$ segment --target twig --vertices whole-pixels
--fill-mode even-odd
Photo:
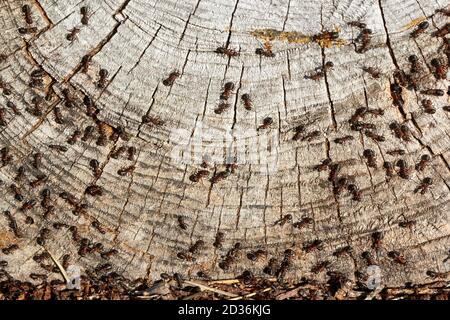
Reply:
[[[182,298],[182,300],[191,300],[197,297],[198,296],[200,296],[204,293],[202,292],[197,292],[195,293],[190,295]]]
[[[65,280],[66,280],[66,283],[69,283],[70,281],[68,276],[65,270],[62,266],[56,259],[54,256],[48,249],[44,248],[49,254],[54,263],[56,264],[60,271],[60,272]]]
[[[238,295],[236,294],[231,293],[214,288],[198,283],[192,281],[184,280],[183,282],[189,285],[196,286],[202,289],[224,295],[224,296],[233,297],[238,297]]]
[[[237,279],[226,279],[222,280],[213,280],[208,282],[208,284],[228,284],[226,285],[233,284],[241,282]]]
[[[274,298],[277,300],[283,300],[294,297],[297,295],[298,295],[299,289],[303,286],[299,286],[281,293]]]
[[[250,293],[246,295],[240,296],[233,298],[228,299],[230,300],[240,300],[244,298],[249,298],[254,296],[260,293],[262,293],[267,292],[272,290],[272,288],[270,287],[268,288],[267,288],[261,291],[255,292]]]
[[[208,284],[233,284],[242,282],[238,279],[225,279],[221,280],[216,280],[208,281]],[[277,278],[269,278],[263,280],[271,282],[276,282],[277,280]]]
[[[380,287],[376,289],[372,292],[366,296],[365,300],[371,300],[375,298],[384,288],[385,287]]]
[[[156,294],[154,295],[148,295],[150,296],[143,295],[134,297],[134,299],[139,300],[151,300],[155,298],[160,297],[161,296]]]

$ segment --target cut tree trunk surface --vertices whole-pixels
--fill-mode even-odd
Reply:
[[[450,132],[447,69],[450,48],[445,39],[450,5],[446,0],[317,1],[265,0],[196,0],[176,1],[112,0],[98,1],[2,0],[0,4],[1,30],[0,41],[1,112],[0,259],[3,269],[13,278],[39,283],[33,272],[61,279],[51,259],[37,256],[48,251],[67,269],[69,265],[81,267],[83,274],[119,273],[128,278],[158,279],[161,273],[177,273],[194,280],[200,271],[214,279],[233,278],[248,270],[257,276],[297,281],[303,277],[326,283],[331,271],[340,272],[354,282],[367,280],[370,265],[378,265],[382,286],[402,286],[409,282],[422,285],[446,278],[449,267]],[[245,161],[230,152],[233,165],[220,144],[229,131],[244,149]],[[175,156],[185,138],[197,142],[196,149],[207,163],[186,157],[193,151],[186,149],[181,160]],[[200,147],[195,137],[215,131]],[[234,87],[223,93],[226,82],[233,82]],[[247,107],[241,96],[248,93]]]

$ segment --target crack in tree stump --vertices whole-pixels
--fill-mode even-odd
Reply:
[[[340,271],[353,282],[366,282],[368,264],[379,265],[384,286],[402,286],[409,282],[421,285],[435,281],[426,271],[449,272],[449,247],[450,132],[447,69],[450,49],[444,33],[449,16],[437,11],[449,3],[421,0],[337,1],[218,1],[205,0],[173,1],[92,1],[4,0],[0,5],[1,29],[0,41],[1,113],[0,136],[1,157],[0,240],[0,260],[8,261],[5,269],[14,279],[29,280],[32,272],[60,276],[45,270],[32,258],[48,249],[61,263],[65,254],[87,274],[115,271],[129,278],[158,279],[161,273],[180,273],[186,278],[196,278],[199,271],[214,279],[234,278],[249,269],[256,276],[269,277],[271,258],[274,275],[285,281],[297,281],[304,277],[326,283],[330,271]],[[200,164],[174,161],[173,150],[178,146],[174,129],[183,129],[192,140],[200,126],[215,129],[219,137],[231,129],[249,134],[253,144],[259,136],[276,136],[277,170],[264,175],[267,168],[248,162],[226,167],[222,149],[204,153],[222,160],[203,169]],[[32,22],[26,20],[21,6],[29,5]],[[83,24],[80,8],[88,5],[87,24]],[[443,95],[427,95],[420,91],[439,88]],[[412,71],[411,55],[417,56],[417,70]],[[260,152],[246,144],[246,154]],[[227,81],[235,85],[224,93]],[[353,21],[367,24],[362,29]]]

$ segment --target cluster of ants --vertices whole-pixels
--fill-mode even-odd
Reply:
[[[40,206],[42,211],[36,216],[47,222],[42,225],[52,225],[40,229],[35,240],[38,245],[44,246],[57,230],[67,229],[74,243],[78,248],[79,256],[98,253],[105,261],[119,252],[115,249],[107,249],[101,242],[94,242],[87,238],[81,236],[76,226],[61,222],[50,222],[56,215],[56,200],[51,189],[47,187],[40,188],[48,182],[49,178],[45,171],[43,161],[45,154],[41,152],[36,152],[31,155],[31,161],[20,164],[16,169],[17,173],[9,187],[15,202],[19,203],[18,211],[25,216],[24,225],[35,225],[35,218],[28,213]],[[134,146],[117,146],[119,140],[128,142],[130,137],[123,126],[112,127],[97,118],[99,111],[91,97],[86,94],[80,101],[71,89],[66,88],[61,91],[62,103],[53,107],[54,120],[56,124],[61,125],[69,123],[63,116],[63,110],[58,105],[62,105],[69,110],[82,106],[87,116],[92,119],[94,125],[87,125],[83,130],[76,128],[66,141],[67,145],[74,145],[80,141],[86,143],[94,139],[97,131],[96,146],[106,146],[109,140],[115,143],[107,157],[114,159],[124,158],[128,161],[135,162],[137,151]],[[35,92],[30,104],[24,110],[35,117],[42,117],[48,112],[45,103],[52,100],[54,92],[51,86],[46,96],[42,97]],[[82,215],[87,217],[88,204],[82,199],[77,199],[73,194],[61,189],[57,195],[72,208],[72,215],[77,216]],[[38,68],[30,73],[29,87],[36,91],[44,88],[44,77],[48,76],[44,69]],[[50,255],[46,252],[34,255],[33,259],[44,270],[51,273],[59,273],[59,269],[51,262]],[[9,228],[17,238],[23,238],[23,230],[15,215],[7,209],[2,215],[7,219]],[[0,149],[0,168],[13,165],[16,157],[7,146]],[[88,160],[88,165],[96,182],[102,174],[102,165],[96,158]],[[85,196],[99,197],[104,194],[103,188],[93,183],[85,188]],[[106,86],[108,74],[107,69],[100,69],[97,86],[100,90]],[[103,274],[111,271],[112,267],[111,263],[101,263],[92,271],[97,274]],[[109,231],[96,219],[90,218],[91,222],[90,226],[102,235]],[[64,153],[69,150],[68,146],[61,144],[46,144],[49,150]],[[131,174],[135,168],[134,164],[120,168],[116,173],[120,176],[125,176]],[[90,15],[87,7],[82,7],[80,11],[82,24],[87,26]],[[4,96],[9,97],[13,92],[9,86],[0,78],[0,87]],[[29,5],[23,5],[22,11],[28,24],[32,24],[32,17]],[[15,115],[20,116],[22,112],[13,101],[8,100],[6,105]],[[92,58],[88,55],[82,58],[81,72],[87,72]],[[8,255],[19,249],[18,243],[2,248],[3,254]],[[143,124],[150,123],[157,125],[162,125],[163,121],[147,116],[142,119]],[[6,109],[0,108],[0,126],[7,126]],[[46,280],[48,275],[39,273],[31,273],[30,278],[36,280]],[[62,266],[66,269],[71,258],[69,254],[62,256]],[[78,32],[76,28],[67,35],[67,40],[73,41]],[[28,29],[19,29],[20,34],[24,34],[32,32]],[[6,267],[8,262],[1,260],[1,267]],[[32,193],[37,193],[38,197],[26,197]],[[25,190],[28,181],[31,193]]]
[[[32,25],[34,23],[32,14],[31,9],[29,5],[23,5],[21,8],[22,13],[25,21],[28,26],[27,27],[20,27],[18,30],[19,33],[23,35],[36,33],[38,29],[36,28],[38,27],[31,27],[28,25]]]
[[[248,251],[245,255],[248,260],[254,263],[268,261],[262,271],[266,274],[277,277],[278,281],[282,283],[288,270],[293,268],[293,263],[298,255],[294,249],[286,249],[283,254],[283,258],[280,260],[274,257],[269,259],[269,251],[262,249]],[[229,271],[233,264],[237,264],[244,255],[244,249],[241,243],[237,242],[224,254],[223,259],[219,261],[218,266],[225,271]],[[206,249],[207,245],[205,241],[201,240],[197,240],[187,251],[180,251],[177,255],[178,259],[189,262],[195,262],[199,254]],[[300,250],[305,254],[316,252],[324,249],[324,242],[319,239],[314,239],[303,243]],[[381,253],[382,249],[383,232],[376,231],[371,234],[371,249]],[[332,254],[335,260],[347,255],[354,260],[354,251],[351,246],[347,245],[336,249]],[[387,251],[387,257],[399,265],[407,265],[407,258],[400,252],[395,250]],[[324,260],[318,262],[312,266],[310,271],[315,274],[322,272],[331,266],[332,262],[329,260]],[[340,280],[341,285],[349,280],[344,274],[334,271],[328,271],[327,274],[331,281],[336,280]],[[370,251],[363,251],[360,256],[367,266],[377,265],[373,255]],[[217,249],[222,249],[225,241],[225,232],[218,231],[213,246]],[[450,272],[440,272],[431,270],[427,270],[426,275],[433,279],[444,279],[448,276]],[[300,229],[313,223],[312,218],[304,217],[293,226]],[[355,276],[360,284],[367,283],[368,275],[360,271],[356,271]],[[177,216],[179,229],[188,230],[188,225],[184,216]],[[403,228],[410,228],[414,226],[417,221],[411,220],[399,221],[399,226]],[[251,271],[245,270],[240,277],[246,282],[253,280],[254,276]],[[292,215],[288,214],[275,223],[282,225],[292,221]],[[199,271],[197,275],[202,278],[210,279],[205,271]]]
[[[393,76],[395,81],[391,86],[391,94],[394,105],[403,108],[402,87],[412,90],[418,90],[419,86],[420,74],[423,69],[416,54],[408,57],[411,66],[409,75],[402,70],[396,70]],[[329,180],[333,186],[333,194],[338,197],[345,189],[349,192],[353,201],[361,201],[362,192],[347,176],[339,176],[342,166],[339,162],[333,162],[329,157],[313,168],[318,171],[329,170]],[[367,116],[384,116],[384,110],[362,107],[357,109],[349,120],[351,130],[360,132],[376,142],[385,142],[385,137],[376,133],[376,128],[374,124],[362,121]],[[409,179],[413,170],[424,171],[431,161],[431,156],[424,153],[414,167],[409,167],[405,159],[400,159],[393,163],[386,161],[382,164],[388,179],[392,178],[396,172],[394,167],[398,168],[397,174],[400,178]],[[290,266],[295,255],[293,250],[287,249],[281,262],[274,258],[269,260],[268,265],[264,268],[264,272],[282,279]],[[352,22],[351,25],[361,28],[361,32],[356,40],[360,45],[356,50],[357,54],[366,52],[369,48],[372,31],[363,23]],[[223,260],[219,263],[219,267],[225,270],[229,269],[232,263],[237,261],[241,255],[242,247],[241,243],[236,243],[225,255]],[[395,136],[399,139],[406,142],[411,141],[412,137],[411,131],[406,124],[400,124],[394,121],[389,126]],[[293,140],[310,141],[320,135],[320,131],[307,132],[302,124],[294,128]],[[436,80],[445,79],[448,68],[439,58],[433,58],[429,64],[433,67]],[[325,73],[333,68],[333,62],[329,61],[322,66],[316,69],[315,73],[304,76],[308,79],[318,80],[324,77]],[[371,149],[365,149],[362,154],[366,161],[368,167],[378,168],[376,153]],[[413,192],[425,194],[433,183],[433,178],[425,177]],[[192,254],[198,254],[198,241],[189,250],[189,256],[184,252],[180,252],[177,257],[183,260],[196,261]],[[407,263],[406,259],[399,251],[388,251],[387,256],[396,263],[403,265]],[[267,258],[267,251],[261,249],[247,254],[248,260],[255,261]],[[322,241],[317,239],[304,245],[303,250],[307,253],[322,247]],[[377,249],[381,248],[382,232],[373,232],[372,237],[372,248]],[[419,91],[422,95],[443,96],[444,90],[426,88]],[[326,260],[318,263],[312,267],[311,272],[318,273],[329,267],[330,261]],[[209,174],[208,170],[199,170],[189,178],[192,182],[197,182]],[[422,22],[411,34],[412,39],[418,37],[428,26],[428,22]],[[435,111],[430,100],[425,99],[421,101],[425,112],[433,115]],[[447,277],[448,273],[429,270],[425,274],[434,279]],[[336,257],[352,253],[351,247],[347,246],[335,251],[332,255]],[[236,51],[220,47],[215,52],[233,57],[238,55]],[[311,218],[305,218],[300,221],[292,224],[296,228],[301,228],[314,222]],[[363,67],[363,71],[367,72],[374,78],[380,78],[380,72],[373,67]],[[376,264],[370,252],[366,251],[361,255],[368,265]],[[288,214],[275,223],[281,226],[287,223],[292,223],[292,215]],[[220,247],[224,240],[224,232],[219,232],[214,243],[214,247]],[[334,139],[336,144],[342,144],[355,138],[351,135]],[[442,37],[449,33],[449,24],[432,35]],[[449,39],[444,38],[444,52],[450,62]],[[344,275],[334,272],[328,272],[329,276],[340,281],[344,281]],[[403,155],[407,152],[402,149],[396,149],[386,152],[391,155]],[[399,223],[400,227],[409,228],[414,225],[416,221],[404,221]],[[188,229],[184,217],[178,217],[179,226],[184,230]],[[251,271],[245,270],[242,276],[245,280],[252,277]],[[235,86],[227,82],[224,93]],[[269,117],[265,122],[269,126],[273,121]],[[202,249],[206,243],[200,240]],[[448,111],[450,106],[445,106],[443,110]],[[359,271],[357,277],[363,277]],[[261,49],[256,52],[261,55]],[[334,38],[339,36],[334,34]]]
[[[62,222],[52,222],[52,229],[57,231],[65,228],[71,234],[71,238],[78,247],[78,255],[82,257],[88,254],[93,254],[98,253],[103,260],[108,260],[114,255],[119,252],[115,249],[106,249],[102,243],[98,242],[93,242],[87,238],[81,237],[76,226],[67,224]],[[46,250],[40,253],[36,253],[33,257],[33,261],[38,264],[41,269],[51,273],[59,273],[60,271],[58,267],[54,265],[51,255]],[[44,210],[41,218],[46,220],[55,214],[55,208],[52,204],[51,193],[50,189],[44,189],[41,193],[41,200],[40,205]],[[17,238],[23,238],[22,232],[18,225],[17,221],[10,211],[4,211],[3,214],[9,223],[9,227]],[[66,192],[62,192],[58,195],[63,199],[77,208],[73,211],[75,215],[80,214],[75,210],[83,210],[86,206],[77,202],[75,197]],[[51,238],[53,231],[49,228],[44,227],[40,230],[35,242],[41,246],[45,246],[47,240]],[[109,263],[101,263],[93,270],[97,274],[101,274],[110,271],[113,266]],[[12,244],[1,249],[2,253],[7,256],[19,249],[18,244]],[[97,220],[93,220],[90,226],[102,234],[106,234],[106,230]],[[32,200],[25,203],[19,210],[25,213],[36,205],[36,201]],[[30,273],[30,278],[36,280],[40,280],[47,281],[48,274],[38,273]],[[72,258],[70,254],[66,254],[61,259],[62,261],[61,265],[66,271]],[[25,224],[34,224],[34,219],[28,215]],[[5,267],[8,265],[7,261],[0,261],[0,266]]]
[[[232,94],[233,96],[233,91],[235,88],[235,83],[230,81],[225,83],[221,94],[220,95],[220,102],[218,106],[214,109],[214,113],[221,114],[230,108],[230,104],[228,101]],[[181,75],[179,71],[174,71],[169,74],[167,78],[163,80],[163,85],[168,86],[172,86],[177,78]],[[251,111],[253,103],[249,93],[245,93],[241,95],[241,99],[245,109]]]
[[[19,203],[18,211],[25,215],[24,224],[29,225],[36,223],[29,213],[33,208],[41,207],[40,219],[48,220],[56,215],[56,200],[48,186],[39,190],[50,178],[43,172],[44,153],[36,152],[29,163],[22,163],[16,170],[16,175],[9,187],[15,202]],[[137,149],[133,146],[117,146],[118,140],[129,141],[129,136],[124,127],[119,126],[114,128],[97,118],[99,111],[91,97],[85,95],[80,103],[72,91],[67,88],[61,91],[65,108],[71,109],[81,104],[86,108],[86,115],[93,120],[94,125],[88,125],[82,130],[77,128],[66,141],[68,145],[90,141],[97,131],[97,146],[105,146],[110,139],[114,144],[108,157],[114,159],[123,158],[133,163],[136,159]],[[66,228],[77,247],[79,256],[98,253],[105,261],[119,252],[115,249],[106,249],[102,244],[81,236],[77,227],[61,222],[52,222],[51,227],[42,227],[37,234],[36,243],[41,246],[45,245],[55,231]],[[393,104],[402,109],[404,105],[402,89],[419,90],[423,69],[417,56],[411,55],[408,59],[411,71],[396,70],[393,75],[394,81],[390,87]],[[348,177],[339,175],[343,164],[326,159],[314,167],[318,171],[329,171],[329,180],[333,187],[333,193],[337,197],[347,190],[353,201],[360,201],[363,193]],[[383,142],[386,138],[376,133],[376,125],[363,121],[366,116],[383,116],[383,109],[358,108],[349,120],[350,129],[362,133],[376,142]],[[408,180],[413,170],[424,171],[431,161],[431,156],[424,153],[414,167],[410,167],[403,158],[394,163],[384,161],[383,166],[389,179],[396,175]],[[208,164],[204,163],[200,169],[188,177],[190,181],[196,183],[209,177],[210,184],[215,184],[235,173],[237,164],[228,164],[222,172],[215,170],[213,174],[208,169]],[[293,250],[287,248],[281,261],[272,257],[264,269],[265,273],[282,279],[291,267],[296,255]],[[88,205],[67,191],[61,190],[57,195],[72,208],[74,216],[87,215]],[[51,100],[51,89],[46,97],[34,96],[25,111],[37,118],[46,115],[45,102]],[[372,31],[362,22],[350,24],[361,29],[360,35],[355,39],[358,44],[356,53],[364,53],[369,49]],[[243,245],[236,242],[219,263],[220,269],[227,270],[242,257]],[[229,101],[236,88],[234,82],[226,82],[220,95],[220,102],[214,113],[221,114],[230,108]],[[188,250],[178,252],[177,258],[192,262],[205,249],[206,243],[199,239]],[[307,132],[303,124],[294,128],[293,141],[311,141],[321,135],[319,130]],[[412,140],[412,135],[407,125],[393,122],[388,126],[397,138],[405,142]],[[445,79],[449,67],[439,57],[429,61],[436,80]],[[60,272],[51,262],[51,256],[46,252],[34,255],[33,259],[44,270],[50,272]],[[42,89],[47,72],[40,68],[30,72],[29,88]],[[294,228],[301,229],[315,222],[307,216],[294,223],[292,215],[288,214],[275,223],[281,226],[292,223]],[[16,238],[24,237],[16,217],[10,211],[6,210],[3,215]],[[322,79],[334,67],[333,62],[328,61],[305,78],[316,81]],[[443,51],[450,62],[450,40],[444,37],[450,32],[449,23],[431,35],[444,38]],[[0,167],[12,165],[15,157],[8,146],[0,150]],[[88,166],[96,181],[102,175],[103,165],[96,159],[89,159]],[[371,149],[365,149],[362,154],[369,168],[378,168],[376,153]],[[85,188],[85,196],[100,197],[106,192],[94,182]],[[316,239],[303,245],[302,249],[306,254],[323,248],[323,241]],[[165,122],[158,117],[147,114],[142,117],[142,123],[156,127],[162,126]],[[340,37],[338,32],[324,32],[312,37],[313,41],[336,40]],[[97,88],[104,89],[108,82],[109,71],[102,68],[98,73]],[[433,182],[432,177],[425,177],[413,192],[425,194]],[[249,261],[259,261],[267,258],[267,251],[261,249],[247,253]],[[54,120],[58,125],[66,124],[62,109],[56,105],[53,109]],[[181,75],[179,71],[173,71],[162,82],[164,86],[171,87]],[[240,56],[236,50],[223,46],[216,49],[215,53],[231,57]],[[446,93],[441,89],[423,88],[418,91],[421,95],[442,96]],[[81,25],[88,25],[91,14],[89,7],[80,7]],[[252,110],[253,104],[250,93],[244,93],[240,97],[245,110]],[[22,11],[26,24],[33,25],[33,19],[30,6],[24,4]],[[101,262],[92,272],[99,274],[111,272],[113,265]],[[424,20],[411,34],[411,38],[418,38],[430,25]],[[405,257],[397,251],[390,251],[387,256],[401,265],[406,263]],[[88,72],[92,57],[89,53],[81,59],[80,70],[84,73]],[[331,261],[325,260],[313,265],[311,272],[318,273],[329,267]],[[436,111],[430,99],[422,99],[421,103],[425,113],[432,114]],[[257,48],[254,54],[269,58],[276,57],[270,48]],[[102,235],[109,231],[97,220],[92,219],[90,226]],[[120,177],[132,174],[135,169],[134,164],[120,168],[117,173]],[[213,246],[222,249],[226,234],[218,231]],[[12,94],[11,87],[0,78],[0,88],[6,98]],[[70,149],[65,145],[47,144],[48,149],[63,153]],[[373,248],[380,248],[382,236],[379,231],[372,235]],[[353,252],[348,245],[335,251],[332,256],[338,257]],[[2,248],[2,254],[9,255],[20,248],[16,243]],[[73,43],[81,29],[75,26],[65,37]],[[272,117],[265,117],[257,130],[268,129],[273,123]],[[36,33],[38,28],[29,26],[17,29],[21,35]],[[0,107],[0,126],[8,126],[6,109]],[[22,111],[10,100],[5,104],[15,115],[20,116]],[[380,78],[380,72],[371,66],[362,68],[374,78]],[[350,134],[333,140],[339,145],[354,139]],[[28,193],[24,190],[27,180],[31,190],[36,191],[38,197],[26,198]],[[428,270],[427,275],[433,278],[444,278],[446,274]],[[178,224],[182,230],[187,230],[188,226],[184,218],[179,215]],[[32,273],[29,278],[43,280],[47,278],[46,274]],[[62,257],[62,265],[65,269],[69,264],[71,256],[67,254]],[[370,253],[365,251],[362,255],[369,265],[374,263]],[[402,155],[406,152],[401,149],[387,151],[391,155]],[[329,276],[342,281],[343,275],[329,271]],[[400,227],[411,227],[415,221],[399,222]],[[242,276],[248,280],[254,276],[247,269]],[[5,268],[8,262],[1,260],[0,267]],[[444,106],[442,110],[450,111],[450,106]],[[442,9],[440,12],[448,16],[449,12]],[[0,62],[7,58],[1,55]],[[29,172],[34,178],[26,177]]]
[[[86,26],[89,24],[89,20],[92,14],[91,13],[89,7],[83,5],[80,9],[80,17],[81,15],[80,21],[82,25]],[[66,35],[66,39],[71,42],[73,42],[77,37],[80,31],[81,31],[79,27],[75,27],[70,30],[70,32]]]
[[[238,166],[234,163],[230,163],[225,166],[225,170],[221,171],[215,171],[213,175],[210,180],[211,184],[215,184],[227,178],[232,174],[234,174]],[[192,174],[189,176],[189,180],[196,183],[209,176],[210,172],[210,171],[206,169],[208,168],[209,164],[205,161],[201,164],[202,169],[198,170],[196,173]]]
[[[403,70],[396,70],[393,75],[394,81],[390,86],[393,105],[403,108],[404,102],[402,95],[402,87],[411,90],[417,90],[421,95],[444,96],[445,92],[441,89],[425,88],[419,90],[419,81],[423,78],[422,74],[424,70],[416,55],[410,55],[408,59],[410,63],[410,73],[406,74]],[[376,133],[376,125],[362,121],[366,115],[379,116],[384,116],[384,110],[365,107],[359,107],[349,120],[351,130],[360,132],[376,142],[385,142],[385,137]],[[347,177],[337,178],[336,174],[340,169],[340,165],[332,163],[331,159],[326,159],[315,167],[318,171],[330,169],[330,175],[329,179],[333,185],[334,194],[338,196],[346,187],[353,195],[352,200],[360,201],[361,193],[354,184],[349,184]],[[395,137],[406,142],[411,141],[412,135],[408,126],[394,121],[389,126]],[[448,67],[438,58],[433,58],[429,63],[434,69],[434,75],[437,80],[446,78]],[[368,38],[371,33],[364,23],[351,22],[350,25],[363,29],[358,39],[362,39],[363,45],[357,52],[367,51]],[[409,179],[414,167],[409,167],[405,160],[401,159],[394,164],[398,169],[398,175],[404,179]],[[373,150],[367,149],[362,153],[369,167],[377,168],[376,154]],[[304,77],[313,80],[317,80],[323,77],[326,71],[333,67],[333,63],[329,61],[314,74]],[[433,182],[432,177],[425,177],[414,191],[425,194]],[[414,169],[422,172],[430,162],[432,158],[426,154],[420,158]],[[425,113],[434,114],[436,111],[430,99],[422,99],[421,104]],[[422,34],[429,25],[425,20],[411,33],[411,37],[415,38]],[[395,174],[393,163],[386,161],[383,166],[389,179]],[[435,32],[432,36],[445,37],[450,31],[450,23]],[[355,139],[351,134],[334,139],[334,143],[341,144]],[[380,72],[372,67],[363,67],[364,71],[368,73],[374,78],[379,78]],[[450,61],[449,39],[444,37],[444,52],[447,56],[448,61]],[[293,140],[299,140],[300,132],[304,131],[304,126],[299,126],[295,131]],[[402,155],[406,153],[402,148],[386,152],[391,155]],[[450,106],[444,106],[443,111],[450,111]],[[448,15],[448,11],[443,12]]]
[[[21,9],[25,21],[27,25],[33,25],[33,18],[31,9],[29,5],[23,5]],[[80,8],[81,21],[82,25],[88,25],[91,14],[89,9],[86,5]],[[23,35],[36,33],[38,29],[34,27],[22,27],[18,28],[18,32]],[[66,39],[71,42],[75,40],[80,30],[78,27],[74,27],[66,36]]]

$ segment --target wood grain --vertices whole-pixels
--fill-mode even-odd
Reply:
[[[18,243],[19,249],[8,255],[0,253],[0,260],[8,261],[7,271],[14,277],[27,280],[31,272],[45,273],[31,257],[45,249],[36,242],[43,227],[51,230],[44,246],[58,259],[70,253],[70,263],[91,271],[109,261],[113,270],[130,278],[157,279],[161,273],[180,273],[192,280],[202,270],[214,279],[233,278],[248,269],[261,277],[270,257],[282,260],[286,248],[296,252],[285,280],[307,277],[326,282],[326,272],[312,273],[310,268],[322,261],[329,260],[328,270],[340,271],[356,282],[355,272],[366,272],[367,264],[361,253],[368,250],[381,270],[383,286],[401,286],[408,282],[423,284],[433,281],[425,271],[449,271],[449,249],[450,129],[449,114],[442,107],[449,104],[447,79],[436,80],[431,60],[438,57],[447,66],[442,37],[431,36],[448,22],[448,17],[434,10],[450,5],[444,0],[317,1],[186,0],[30,1],[3,0],[0,5],[0,53],[6,57],[0,64],[0,76],[13,93],[0,95],[0,105],[4,109],[6,125],[0,127],[0,147],[8,147],[14,159],[0,168],[0,211],[10,210],[24,236],[16,239],[5,216],[0,216],[0,246]],[[171,133],[177,127],[193,134],[199,123],[222,133],[228,130],[278,135],[278,170],[268,175],[254,163],[239,163],[235,173],[214,185],[206,178],[195,184],[188,178],[200,169],[199,164],[174,162],[171,153],[177,142]],[[423,68],[417,90],[402,89],[403,106],[394,106],[390,90],[397,68],[409,74],[411,54],[416,54]],[[319,172],[313,168],[326,158],[344,163],[338,177],[348,176],[362,190],[362,201],[353,201],[347,190],[335,196],[328,170]],[[359,107],[384,110],[382,116],[366,115],[362,121],[376,125],[376,133],[386,138],[380,143],[350,128],[349,119]],[[396,175],[388,179],[382,162],[403,159],[412,167],[427,153],[432,161],[423,171],[413,170],[408,180]],[[103,249],[82,256],[69,228],[54,229],[55,221],[76,227],[81,238],[103,245]],[[69,145],[67,141],[77,129],[84,133],[85,127],[102,124],[109,136],[104,146],[97,145],[99,131],[95,129],[92,137]],[[372,32],[367,52],[356,53],[360,43],[356,40],[361,30],[347,24],[351,21],[363,21]],[[228,101],[232,107],[221,114],[215,113],[224,84],[231,80],[236,86]],[[29,3],[37,33],[21,35],[17,28],[27,27],[20,8]],[[242,245],[242,255],[225,271],[218,266],[237,241]],[[199,239],[206,243],[193,262],[179,260],[176,253],[188,250]],[[409,143],[397,138],[389,126],[394,120],[409,127],[412,137]],[[54,213],[44,219],[40,192],[50,188]],[[292,141],[295,127],[305,125],[306,132],[320,131],[312,141]],[[51,97],[42,104],[42,114],[37,117],[26,111],[35,96]],[[76,216],[72,206],[58,195],[67,191],[87,207]],[[30,88],[30,73],[41,67],[45,72],[43,88]],[[330,61],[335,65],[316,81],[304,78]],[[122,146],[137,148],[132,162],[123,154],[116,159],[112,153]],[[338,41],[318,41],[312,37],[326,31],[339,31]],[[269,251],[267,257],[255,262],[248,260],[246,254],[259,248]],[[306,241],[323,240],[323,249],[309,253],[302,249]],[[426,176],[434,179],[430,190],[423,194],[413,192]],[[362,152],[371,148],[376,154],[377,168],[370,168]],[[90,96],[99,112],[94,116],[86,115],[85,95]],[[240,56],[228,57],[214,52],[220,45],[235,49]],[[396,264],[387,254],[394,249],[406,257],[406,265]],[[144,115],[160,118],[165,123],[159,127],[141,123]],[[81,25],[80,7],[90,5],[89,25]],[[424,96],[419,90],[431,88],[443,89],[445,96]],[[383,233],[381,248],[372,249],[372,233],[378,231]],[[409,36],[424,19],[430,27],[414,39]],[[16,201],[10,187],[13,182],[23,191],[24,201]],[[97,197],[84,193],[89,185],[101,186],[103,194]],[[332,256],[337,249],[347,245],[352,246],[352,254],[339,257]],[[433,114],[424,112],[421,101],[429,98],[437,111]],[[162,81],[175,69],[181,74],[170,87]],[[253,109],[246,110],[240,98],[243,93],[250,93]],[[43,153],[42,168],[36,169],[32,164],[34,152]],[[100,68],[109,71],[105,87],[98,88]],[[307,216],[314,222],[299,230],[292,225]],[[257,48],[269,48],[276,55],[271,58],[255,54]],[[76,105],[69,109],[62,89],[69,89]],[[274,119],[268,130],[255,131],[267,116]],[[375,79],[362,70],[363,66],[379,69],[380,77]],[[222,248],[213,247],[217,232],[225,233]],[[55,122],[54,110],[59,107],[65,120],[62,125]],[[30,210],[21,210],[23,202],[34,198],[37,204]],[[72,43],[65,38],[73,27],[81,29]],[[86,54],[92,58],[88,69],[84,74],[81,61]],[[94,176],[88,162],[98,160],[100,173]],[[99,253],[112,249],[119,251],[107,261]],[[211,174],[226,170],[223,162],[209,168]],[[131,174],[120,176],[118,169],[135,165]],[[47,178],[36,188],[29,184],[42,174]],[[281,226],[276,221],[289,213],[293,220]],[[18,167],[25,166],[25,177],[15,182]],[[120,126],[126,129],[128,140],[114,134]],[[334,139],[349,135],[354,139],[339,145]],[[20,116],[6,106],[10,100],[20,109]],[[48,148],[51,143],[69,148],[63,152]],[[178,225],[178,216],[184,216],[187,227],[184,231]],[[399,227],[400,222],[415,220],[415,225],[409,228]],[[405,155],[388,155],[392,149],[405,149]],[[104,235],[91,226],[97,220],[104,229]],[[31,226],[24,223],[27,216],[34,218]]]

